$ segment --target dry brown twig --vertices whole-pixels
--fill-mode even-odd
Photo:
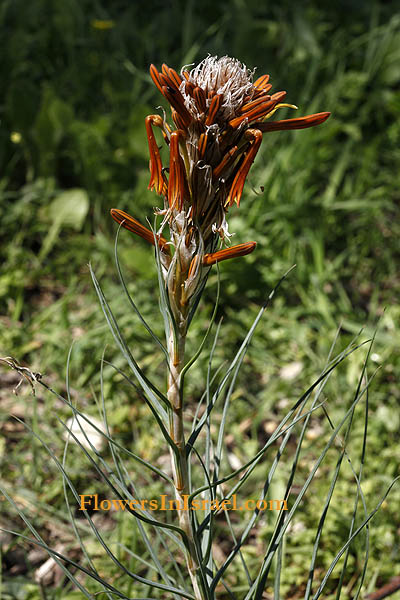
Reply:
[[[21,365],[18,360],[10,356],[5,357],[0,357],[0,363],[6,364],[10,368],[18,373],[21,377],[21,378],[17,385],[13,390],[14,395],[18,395],[18,389],[21,385],[24,379],[28,382],[31,387],[31,390],[34,396],[35,394],[35,389],[34,384],[38,382],[42,379],[42,374],[38,372],[34,372],[30,369]]]

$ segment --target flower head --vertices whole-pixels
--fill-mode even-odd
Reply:
[[[323,112],[298,118],[275,121],[269,120],[279,108],[288,107],[296,109],[294,105],[283,102],[287,92],[282,91],[270,94],[269,75],[263,75],[253,81],[254,73],[238,60],[225,56],[221,58],[209,56],[190,70],[184,68],[178,73],[164,63],[160,71],[152,64],[150,74],[157,88],[169,103],[174,127],[169,126],[165,116],[151,115],[146,118],[146,127],[150,156],[150,189],[154,189],[164,200],[164,206],[158,213],[165,216],[160,230],[155,237],[126,213],[114,212],[113,216],[123,226],[152,242],[158,238],[166,283],[174,315],[185,323],[188,308],[204,285],[204,280],[211,265],[221,260],[247,254],[255,250],[255,242],[233,246],[226,250],[217,250],[218,242],[228,238],[226,217],[229,207],[235,203],[239,206],[246,178],[261,145],[264,133],[278,130],[307,128],[323,123],[331,113]],[[153,128],[160,129],[169,154],[169,166],[164,166]],[[160,234],[168,224],[170,232],[169,244]],[[169,246],[174,250],[170,255]]]
[[[221,97],[220,106],[218,111],[220,121],[227,121],[235,116],[238,107],[242,105],[245,98],[251,97],[253,93],[252,74],[240,61],[226,56],[219,59],[209,56],[193,69],[188,76],[183,75],[184,79],[179,88],[188,109],[194,118],[200,118],[211,104],[213,95]],[[204,96],[199,90],[204,91],[205,102],[198,102],[190,92],[193,86],[198,89],[196,95]],[[212,96],[210,100],[209,94]]]
[[[253,72],[239,61],[225,56],[220,58],[209,56],[191,70],[183,68],[180,74],[164,64],[160,72],[152,64],[150,71],[152,79],[171,106],[173,120],[179,135],[179,157],[176,151],[177,143],[170,144],[170,178],[172,162],[173,183],[174,191],[168,195],[170,208],[172,202],[181,209],[186,206],[193,208],[192,217],[199,217],[213,205],[215,219],[211,225],[220,228],[224,211],[235,202],[239,205],[246,176],[261,144],[263,132],[281,129],[293,129],[309,127],[320,124],[328,118],[329,113],[320,113],[300,118],[274,122],[266,121],[281,107],[298,108],[283,101],[287,93],[283,91],[270,95],[271,86],[268,75],[264,75],[253,81]],[[160,190],[160,181],[163,176],[165,186],[169,185],[154,144],[150,144],[151,164],[151,174],[150,187]],[[174,133],[166,124],[152,122],[163,129],[165,140],[169,143]],[[185,165],[185,182],[177,183],[176,175]]]

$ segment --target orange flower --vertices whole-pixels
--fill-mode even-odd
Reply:
[[[254,250],[256,246],[256,242],[255,241],[244,243],[227,248],[210,254],[205,254],[203,258],[203,265],[209,266],[225,260],[242,256],[249,254]]]
[[[255,123],[254,126],[263,132],[282,130],[288,130],[309,128],[321,124],[327,120],[330,115],[330,112],[322,112],[303,117],[263,123]]]
[[[209,267],[221,261],[250,254],[255,248],[257,242],[248,242],[218,250],[218,244],[229,236],[226,216],[230,207],[235,203],[239,206],[247,176],[259,150],[265,133],[280,130],[301,129],[322,124],[331,113],[323,112],[298,118],[272,121],[271,117],[281,108],[298,108],[294,105],[285,103],[286,91],[272,93],[268,75],[262,75],[253,82],[253,73],[237,60],[225,56],[220,58],[209,56],[189,71],[185,67],[179,73],[163,63],[160,71],[152,64],[150,68],[150,75],[157,88],[170,105],[172,125],[167,122],[166,115],[149,115],[145,120],[150,158],[150,188],[163,198],[163,206],[155,212],[163,217],[161,229],[169,227],[169,241],[160,235],[156,236],[161,252],[163,272],[172,312],[183,328],[187,326],[187,317],[191,304],[203,288]],[[155,241],[154,233],[122,210],[112,209],[111,215],[120,224],[154,245]],[[168,157],[164,166],[160,146],[161,142],[165,144]]]
[[[169,205],[181,210],[185,207],[185,196],[190,189],[196,165],[199,160],[212,168],[213,184],[209,192],[214,195],[215,214],[221,220],[222,211],[218,209],[218,205],[225,210],[235,202],[239,205],[247,174],[261,144],[263,133],[283,129],[300,129],[321,124],[328,118],[330,113],[326,112],[293,119],[272,122],[267,121],[275,111],[282,107],[297,107],[281,103],[287,93],[283,91],[270,95],[269,75],[262,75],[253,84],[251,72],[237,60],[226,57],[219,58],[210,56],[190,71],[183,69],[180,74],[163,63],[160,73],[153,64],[150,68],[150,74],[155,84],[171,106],[173,120],[182,138],[186,137],[186,157],[183,143],[180,147],[179,152],[187,170],[182,179],[181,164],[177,156],[177,145],[173,139],[174,134],[166,124],[155,123],[157,116],[148,117],[152,123],[161,126],[170,149],[170,171],[169,182],[162,180],[172,191],[159,184],[162,178],[162,168],[152,135],[148,133],[151,158],[151,173],[150,186],[155,187],[159,194],[168,196]],[[204,207],[202,202],[188,198],[186,202],[196,204],[192,215],[201,218]],[[192,193],[199,194],[195,188]]]
[[[151,244],[155,245],[155,238],[152,231],[144,226],[129,214],[119,209],[111,209],[110,214],[115,221],[123,227],[141,237]],[[167,240],[164,237],[157,235],[158,243],[161,250],[169,255],[169,248]]]

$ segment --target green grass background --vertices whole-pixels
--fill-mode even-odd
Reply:
[[[156,2],[73,0],[3,0],[0,6],[0,356],[12,355],[42,374],[58,390],[63,391],[67,356],[72,340],[71,382],[74,399],[89,413],[96,414],[93,397],[99,390],[99,363],[103,348],[119,367],[125,366],[115,349],[90,282],[87,264],[90,260],[139,362],[160,386],[165,374],[161,358],[132,314],[118,284],[113,257],[116,228],[108,213],[111,207],[123,208],[144,222],[160,200],[148,190],[148,154],[143,119],[163,103],[148,74],[148,64],[165,62],[176,69],[212,54],[235,56],[260,74],[268,72],[275,91],[286,89],[288,101],[300,106],[296,116],[328,110],[333,114],[323,126],[308,131],[267,133],[247,183],[239,211],[235,207],[228,216],[235,243],[257,240],[257,249],[250,257],[221,264],[221,303],[222,331],[216,354],[217,362],[231,357],[271,289],[286,269],[297,263],[258,330],[246,360],[232,406],[230,443],[243,463],[253,453],[290,404],[316,379],[324,364],[337,329],[341,324],[340,349],[364,326],[361,340],[368,339],[379,324],[370,366],[371,373],[379,366],[370,390],[369,444],[365,474],[366,497],[371,510],[399,469],[400,395],[398,383],[399,352],[400,164],[400,8],[397,2],[356,1],[321,2],[191,1]],[[37,397],[11,395],[13,384],[2,369],[1,464],[6,483],[26,503],[36,523],[46,530],[50,507],[54,517],[64,522],[62,486],[39,444],[10,424],[9,411],[28,419],[61,452],[60,426],[54,421],[54,410],[65,415],[67,410],[39,392]],[[106,370],[105,389],[111,424],[124,443],[151,459],[161,454],[149,415],[112,372]],[[143,313],[161,335],[153,252],[143,241],[122,230],[120,238],[120,256],[128,286]],[[367,590],[399,574],[399,489],[395,489],[372,524]],[[329,480],[322,472],[313,489],[287,551],[287,571],[281,597],[302,597],[315,533],[312,529]],[[318,565],[321,575],[345,540],[354,485],[349,470],[344,476],[325,534]],[[338,418],[354,392],[365,355],[358,351],[332,376],[327,394],[332,415]],[[8,577],[7,564],[2,590],[4,598],[38,599],[43,592],[32,581],[34,568],[18,578]],[[192,329],[189,351],[200,341],[217,291],[214,273]],[[204,387],[206,358],[195,367],[186,392],[189,411]],[[345,597],[351,597],[352,581],[361,571],[363,542],[352,550]],[[249,544],[246,551],[252,565],[268,537],[269,524],[263,523],[260,546]],[[304,467],[318,454],[320,439],[310,433]],[[86,477],[77,461],[75,477],[90,494],[99,483]],[[362,415],[354,427],[355,464],[359,455],[363,424]],[[70,590],[48,589],[46,598],[75,598]],[[297,377],[286,379],[282,368],[297,365]],[[124,530],[116,533],[132,546],[140,543]],[[1,520],[16,519],[2,501]],[[237,591],[245,588],[245,580],[231,576]],[[335,465],[336,454],[328,456],[325,474]],[[49,540],[63,536],[49,529]],[[326,427],[315,418],[314,429]],[[335,576],[327,594],[334,594]]]

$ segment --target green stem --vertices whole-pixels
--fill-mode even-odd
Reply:
[[[185,342],[185,336],[178,332],[178,340],[171,334],[168,345],[170,359],[168,379],[168,390],[167,395],[171,405],[170,434],[178,448],[178,453],[171,453],[175,491],[175,497],[177,502],[180,527],[185,531],[189,543],[186,552],[186,563],[192,583],[196,600],[206,600],[207,596],[204,592],[203,583],[200,575],[199,564],[190,515],[190,507],[186,504],[190,493],[190,486],[188,470],[188,462],[186,454],[183,417],[182,394],[180,376],[184,364]]]

